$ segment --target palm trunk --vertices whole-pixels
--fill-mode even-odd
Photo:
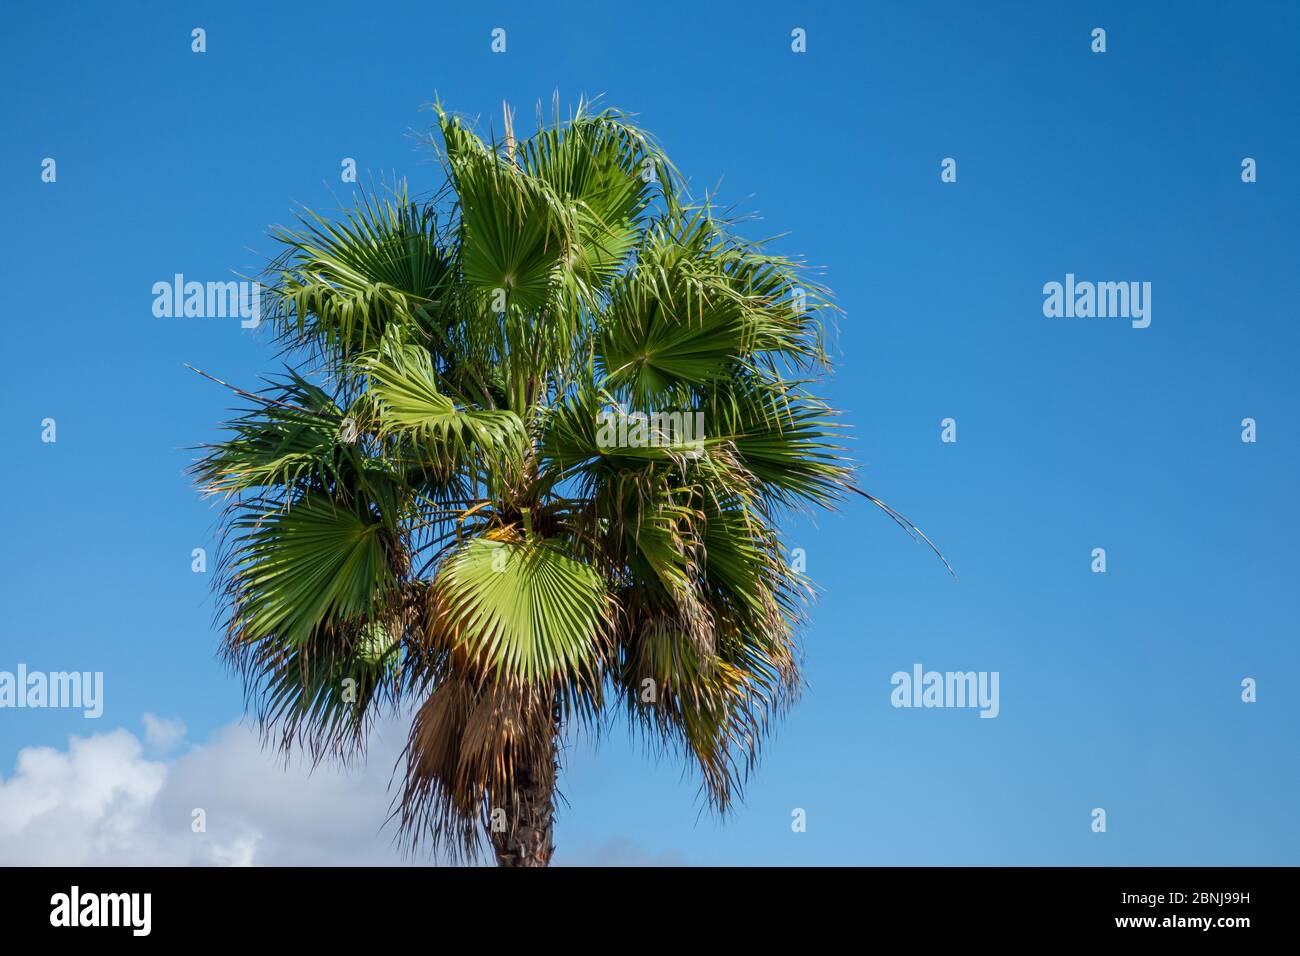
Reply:
[[[506,808],[507,819],[503,830],[489,829],[489,835],[499,867],[548,867],[554,850],[553,837],[553,821],[558,759],[558,736],[552,736],[550,748],[543,748],[543,752],[532,766],[517,768],[516,786]]]

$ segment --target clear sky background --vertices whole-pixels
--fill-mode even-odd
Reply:
[[[0,377],[4,546],[0,553],[0,669],[104,671],[106,705],[97,722],[63,710],[0,711],[0,860],[339,862],[388,858],[384,789],[400,726],[351,777],[325,771],[292,786],[237,728],[242,688],[217,663],[210,576],[190,572],[191,548],[214,548],[215,513],[182,476],[194,444],[214,438],[232,397],[181,366],[184,361],[245,387],[278,367],[268,329],[242,330],[235,319],[155,319],[150,286],[179,272],[203,282],[256,272],[296,201],[324,211],[350,200],[339,162],[354,156],[363,176],[406,176],[416,194],[435,188],[440,170],[422,145],[432,99],[498,126],[503,98],[528,128],[536,101],[592,95],[637,114],[692,183],[763,217],[745,228],[820,267],[844,310],[827,397],[845,412],[863,485],[921,524],[957,568],[959,581],[869,504],[787,525],[822,591],[805,642],[809,691],[771,742],[742,807],[723,824],[701,810],[696,779],[670,760],[648,760],[622,730],[568,752],[556,862],[947,864],[1293,864],[1300,862],[1297,610],[1297,215],[1300,211],[1300,5],[1203,3],[801,4],[728,4],[5,3],[0,32],[0,173],[7,371]],[[890,675],[920,661],[926,669],[1000,671],[1001,714],[892,708]],[[1081,279],[1152,282],[1152,322],[1044,318],[1042,286],[1071,272]],[[193,806],[211,807],[207,842],[189,833]],[[507,29],[507,53],[490,53],[491,28]],[[191,28],[207,29],[207,53],[191,53]],[[1258,183],[1241,182],[1242,158],[1258,160]],[[790,52],[792,28],[807,30],[807,54]],[[1092,28],[1107,29],[1107,53],[1090,52]],[[939,181],[943,158],[957,159],[958,182]],[[42,158],[57,159],[57,183],[41,183]],[[1241,702],[1242,678],[1258,680],[1258,702]],[[57,419],[57,444],[40,442],[44,417]],[[1241,442],[1242,418],[1257,419],[1258,442]],[[1107,833],[1091,832],[1092,808],[1106,808]],[[1107,549],[1107,573],[1090,572],[1095,547]],[[939,441],[946,417],[957,420],[957,443]],[[807,833],[791,832],[792,809],[807,811]]]

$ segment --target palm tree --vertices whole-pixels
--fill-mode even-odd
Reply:
[[[788,508],[832,506],[854,488],[831,409],[807,390],[827,364],[821,337],[828,295],[793,264],[736,235],[711,205],[688,203],[680,177],[656,143],[620,113],[580,107],[567,122],[539,120],[536,135],[516,142],[509,123],[502,143],[486,143],[463,121],[436,107],[446,185],[424,202],[400,188],[366,193],[335,222],[304,211],[295,226],[272,233],[283,249],[266,274],[273,325],[296,365],[245,400],[224,441],[206,445],[194,471],[205,492],[225,497],[220,583],[226,659],[239,671],[265,734],[286,750],[302,746],[315,760],[359,754],[375,716],[410,706],[413,712],[394,815],[411,846],[426,839],[458,860],[476,856],[485,834],[500,865],[545,866],[550,861],[560,743],[568,725],[597,730],[619,708],[653,746],[694,760],[711,807],[722,812],[735,800],[769,726],[801,689],[797,637],[811,590],[779,542],[777,519]]]

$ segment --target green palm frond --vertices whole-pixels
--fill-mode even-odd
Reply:
[[[285,267],[273,285],[273,316],[281,332],[291,341],[308,341],[339,361],[375,345],[391,323],[433,327],[442,325],[454,279],[452,255],[444,242],[436,212],[409,200],[402,186],[393,197],[382,199],[363,192],[354,208],[342,220],[330,221],[309,211],[300,216],[298,228],[275,230],[274,235],[284,247]]]
[[[230,522],[235,539],[229,562],[236,628],[242,641],[272,636],[289,647],[304,642],[317,628],[348,624],[372,619],[396,579],[383,520],[313,493],[282,509],[267,512],[248,505]]]
[[[370,380],[370,394],[377,403],[376,414],[377,436],[381,439],[396,435],[409,439],[429,459],[468,463],[476,451],[480,459],[491,466],[520,461],[526,438],[524,424],[513,411],[493,409],[458,408],[453,399],[438,390],[438,381],[429,352],[418,346],[392,345],[360,364]]]
[[[223,442],[207,447],[208,454],[191,469],[210,494],[233,494],[261,487],[320,487],[341,481],[345,467],[358,465],[356,458],[349,462],[350,446],[344,425],[345,415],[330,395],[291,370],[286,379],[256,396],[257,404],[227,426],[235,435]]]
[[[456,189],[460,216],[460,256],[463,278],[469,287],[478,291],[490,310],[529,313],[545,307],[549,302],[577,238],[576,213],[545,181],[522,172],[513,162],[463,136],[457,149],[450,145],[458,139],[460,120],[443,114],[443,134],[448,143],[450,173]]]
[[[625,393],[636,407],[647,407],[679,397],[683,386],[705,385],[722,377],[738,358],[748,357],[757,343],[756,328],[744,297],[735,290],[714,244],[711,224],[702,213],[689,220],[654,227],[638,252],[636,269],[615,281],[597,350],[610,389]]]
[[[737,372],[723,389],[715,389],[706,401],[708,419],[713,422],[717,437],[729,439],[745,467],[757,477],[773,500],[788,505],[807,503],[828,507],[850,490],[851,464],[843,453],[842,428],[835,420],[836,414],[828,405],[803,391],[799,384],[765,375]]]
[[[554,544],[535,539],[495,540],[481,537],[469,541],[445,560],[433,585],[440,611],[438,642],[445,644],[467,673],[490,674],[494,679],[514,684],[556,684],[593,686],[598,685],[607,648],[610,608],[604,580],[591,568],[573,559]]]
[[[613,279],[638,243],[644,215],[654,196],[672,197],[672,171],[666,159],[647,135],[614,110],[592,115],[581,105],[569,123],[554,122],[520,145],[520,165],[530,174],[544,181],[576,210],[577,236],[572,267],[588,289],[600,289]]]

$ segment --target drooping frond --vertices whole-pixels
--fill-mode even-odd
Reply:
[[[235,495],[258,488],[307,490],[345,483],[345,471],[358,471],[362,464],[344,431],[345,414],[330,395],[291,370],[287,378],[255,397],[256,404],[226,426],[235,435],[223,442],[207,447],[207,454],[191,469],[208,494]]]

